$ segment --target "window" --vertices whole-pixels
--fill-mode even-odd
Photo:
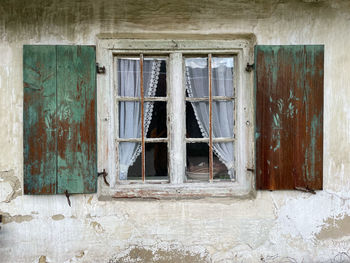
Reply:
[[[234,88],[235,77],[234,56],[214,56],[210,54],[206,57],[185,57],[186,109],[186,180],[200,180],[212,182],[214,180],[235,180],[234,122],[235,105]]]
[[[255,67],[247,65],[253,58],[253,40],[249,38],[234,40],[213,40],[207,37],[203,40],[174,40],[100,39],[97,48],[98,61],[107,67],[105,73],[97,77],[98,87],[96,92],[95,46],[52,46],[28,45],[23,48],[24,108],[23,112],[24,180],[24,194],[87,193],[96,193],[97,173],[97,164],[100,171],[106,168],[112,188],[99,184],[100,196],[162,198],[186,198],[246,196],[255,192],[255,175],[258,189],[272,190],[291,189],[311,191],[322,189],[323,149],[323,95],[324,45],[270,46],[254,46]],[[251,71],[254,67],[254,84]]]
[[[115,57],[116,75],[116,112],[116,140],[119,176],[117,175],[119,180],[140,180],[143,182],[150,180],[158,180],[163,181],[168,179],[168,146],[167,117],[167,101],[166,58],[144,57],[142,54],[139,58],[131,57]]]
[[[98,46],[98,61],[107,67],[107,74],[98,76],[98,87],[104,87],[105,91],[99,93],[103,102],[99,109],[103,121],[99,126],[102,134],[99,154],[102,165],[100,169],[107,168],[113,189],[102,187],[101,194],[111,194],[117,197],[179,198],[215,196],[241,196],[250,194],[253,189],[253,178],[247,168],[253,166],[253,145],[252,74],[244,72],[244,65],[251,60],[253,46],[250,39],[231,40],[139,40],[121,39],[117,40],[101,39]]]

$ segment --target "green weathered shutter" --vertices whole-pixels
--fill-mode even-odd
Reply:
[[[45,194],[64,193],[67,189],[69,193],[96,193],[97,176],[96,131],[96,92],[95,47],[91,46],[24,46],[23,57],[24,103],[24,186],[26,194]]]
[[[56,193],[56,172],[57,168],[56,163],[56,96],[57,92],[56,83],[56,46],[24,46],[23,51],[23,71],[24,93],[23,118],[24,174],[24,193],[29,194],[52,194]]]
[[[323,82],[324,60],[324,45],[299,45],[297,46],[255,46],[255,63],[256,69],[255,74],[256,118],[256,167],[257,189],[311,189],[315,190],[322,189],[323,171]]]

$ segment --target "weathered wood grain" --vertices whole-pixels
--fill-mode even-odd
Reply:
[[[324,46],[320,45],[301,45],[297,46],[257,46],[255,50],[256,68],[255,82],[256,108],[256,165],[257,189],[292,189],[301,188],[318,190],[322,189],[323,171],[323,92]]]
[[[56,194],[56,46],[34,46],[25,45],[23,48],[23,72],[24,94],[23,117],[23,138],[24,160],[24,194]]]
[[[92,193],[96,192],[97,179],[96,126],[96,88],[95,47],[89,46],[57,46],[57,127],[58,131],[57,142],[57,182],[58,184],[57,193],[63,193],[67,190],[70,193]]]

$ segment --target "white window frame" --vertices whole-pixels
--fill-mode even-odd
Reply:
[[[131,198],[172,199],[214,197],[242,197],[255,196],[254,149],[254,120],[253,85],[253,73],[245,71],[245,66],[253,61],[253,49],[255,42],[252,36],[225,36],[223,40],[221,36],[194,36],[184,39],[176,37],[157,35],[148,39],[131,36],[114,36],[99,36],[97,43],[97,62],[106,67],[106,73],[97,75],[98,133],[98,169],[107,171],[112,187],[106,186],[103,180],[99,180],[98,191],[100,199],[104,199],[112,197],[121,198]],[[127,181],[122,182],[117,179],[118,169],[115,136],[116,117],[115,112],[115,84],[116,74],[114,62],[114,57],[120,55],[140,55],[138,54],[168,56],[167,73],[167,79],[168,98],[167,105],[169,140],[168,144],[169,154],[169,183],[156,183],[149,181],[139,183]],[[185,182],[186,156],[185,127],[185,79],[183,56],[191,54],[210,54],[226,54],[235,56],[236,89],[235,93],[236,125],[235,130],[236,174],[234,181],[222,182]],[[183,131],[178,133],[172,131]]]

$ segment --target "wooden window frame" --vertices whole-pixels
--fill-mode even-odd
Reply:
[[[253,51],[255,40],[252,36],[209,36],[194,35],[184,38],[176,36],[150,36],[150,39],[133,35],[115,35],[111,36],[105,35],[100,35],[97,42],[97,62],[106,67],[106,73],[97,76],[98,110],[98,166],[99,170],[105,169],[109,173],[109,177],[112,187],[107,186],[99,179],[98,190],[100,201],[112,198],[183,199],[214,197],[255,197],[254,148],[254,114],[253,91],[253,72],[245,72],[245,64],[253,62]],[[115,137],[115,77],[114,57],[118,55],[128,55],[139,56],[140,54],[160,56],[168,56],[169,60],[167,66],[168,130],[169,172],[169,182],[146,181],[142,183],[130,181],[121,181],[117,179],[118,170]],[[185,123],[185,81],[183,57],[192,54],[235,55],[235,61],[237,84],[235,105],[236,113],[236,164],[236,180],[226,182],[211,180],[207,182],[199,182],[185,183],[186,152]],[[177,133],[172,131],[183,131]]]

